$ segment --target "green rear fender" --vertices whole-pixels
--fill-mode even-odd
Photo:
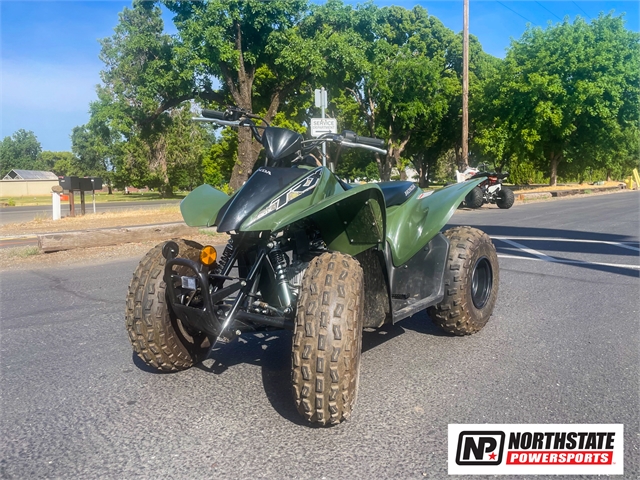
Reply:
[[[416,193],[400,206],[392,207],[387,210],[387,239],[390,245],[394,265],[399,266],[404,264],[431,240],[446,224],[469,192],[485,179],[481,178],[451,185],[435,192]]]
[[[221,191],[207,184],[203,184],[192,191],[181,201],[180,208],[183,218],[186,224],[193,227],[208,227],[213,225],[221,208],[226,204],[230,197]]]

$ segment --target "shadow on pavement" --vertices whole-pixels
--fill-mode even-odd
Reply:
[[[513,226],[489,225],[482,225],[478,227],[491,236],[520,237],[542,237],[564,239],[572,239],[602,241],[619,242],[629,242],[637,245],[639,241],[637,237],[607,233],[577,231],[573,230]],[[461,226],[457,224],[447,224],[445,229]]]
[[[633,258],[637,258],[640,252],[626,248],[608,244],[564,242],[561,240],[588,240],[604,242],[629,243],[631,247],[639,248],[637,238],[625,235],[596,233],[567,230],[526,227],[498,226],[488,226],[484,225],[480,228],[491,236],[499,236],[510,238],[535,250],[542,251],[552,251],[548,255],[556,260],[550,263],[564,264],[591,270],[631,277],[640,277],[640,270],[622,266],[608,265],[600,265],[596,263],[579,263],[575,260],[556,256],[555,252],[627,256]],[[525,258],[539,258],[534,255],[499,240],[495,238],[494,242],[498,253]],[[529,237],[533,240],[518,240],[518,237]],[[546,238],[553,238],[558,240],[543,240]],[[447,225],[447,227],[455,227],[460,225]],[[539,240],[534,238],[539,236]]]

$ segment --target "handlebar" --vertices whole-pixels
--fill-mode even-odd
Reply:
[[[203,117],[208,118],[220,120],[226,120],[228,119],[225,112],[223,112],[207,109],[202,109],[201,113]]]
[[[250,119],[259,119],[268,126],[269,124],[266,120],[245,110],[234,107],[230,107],[224,112],[207,109],[201,109],[201,117],[194,117],[192,120],[208,122],[212,121],[217,124],[224,126],[237,127],[243,126],[251,128],[256,139],[261,142],[261,136],[255,128],[264,128],[255,125]],[[354,147],[361,148],[385,155],[387,152],[384,148],[386,143],[383,139],[361,136],[352,131],[344,130],[341,135],[333,134],[325,134],[318,138],[302,142],[312,144],[309,148],[315,148],[319,142],[332,142],[345,147]]]
[[[388,152],[383,148],[385,145],[385,141],[380,139],[358,136],[354,132],[345,130],[341,135],[329,133],[321,136],[315,139],[307,140],[303,141],[303,144],[310,144],[309,149],[315,148],[319,142],[329,142],[338,144],[341,147],[354,147],[368,150],[385,155]]]
[[[386,142],[382,139],[375,138],[371,137],[360,136],[356,134],[353,131],[345,130],[342,135],[347,142],[355,144],[366,145],[377,148],[382,149],[385,147]]]

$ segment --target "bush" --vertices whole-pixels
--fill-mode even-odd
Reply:
[[[508,182],[517,185],[544,184],[549,182],[549,178],[542,172],[536,169],[534,165],[528,162],[513,160],[510,165],[509,172]]]

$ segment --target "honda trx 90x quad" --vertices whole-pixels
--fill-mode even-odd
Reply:
[[[486,172],[486,164],[480,164],[478,168],[469,168],[464,172],[458,175],[458,181],[463,181],[469,179],[474,179],[479,178],[484,180],[480,184],[469,192],[465,198],[465,205],[470,208],[478,208],[487,203],[493,203],[502,209],[508,209],[512,207],[514,203],[514,195],[511,189],[503,185],[503,180],[509,176],[508,172],[503,173],[491,172]]]
[[[492,314],[498,292],[499,272],[495,248],[486,233],[470,227],[458,227],[439,233],[465,196],[483,180],[476,179],[424,194],[411,182],[385,182],[352,186],[344,183],[311,155],[323,143],[343,148],[361,148],[384,154],[384,141],[347,132],[307,140],[291,130],[253,123],[259,117],[232,107],[225,112],[202,110],[203,119],[222,125],[249,128],[265,149],[266,161],[232,197],[206,184],[195,189],[181,202],[181,212],[187,225],[202,227],[214,226],[231,236],[223,252],[186,240],[168,241],[152,249],[137,267],[127,294],[126,325],[133,348],[143,361],[161,371],[185,370],[206,357],[209,345],[228,341],[241,333],[280,329],[292,330],[291,358],[293,398],[300,414],[312,424],[335,425],[351,416],[358,386],[363,328],[395,323],[427,308],[430,318],[446,332],[461,336],[480,331]]]

